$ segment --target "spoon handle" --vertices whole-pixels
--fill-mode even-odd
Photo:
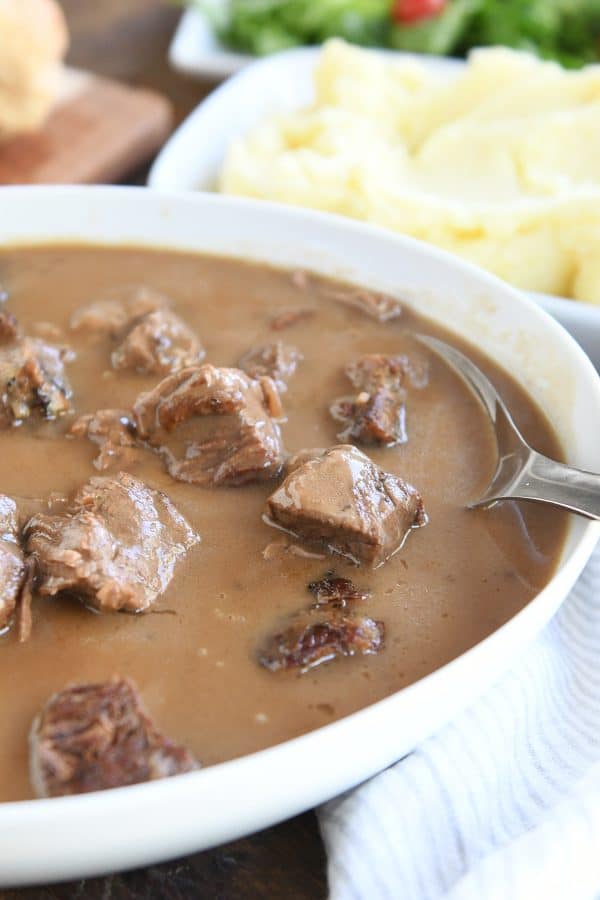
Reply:
[[[592,473],[554,461],[536,452],[532,451],[527,464],[523,471],[510,490],[510,496],[516,498],[536,500],[565,508],[594,520],[600,520],[600,475]]]

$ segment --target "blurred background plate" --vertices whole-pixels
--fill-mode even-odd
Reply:
[[[159,190],[214,191],[226,150],[233,139],[244,134],[259,121],[275,113],[293,110],[310,103],[313,98],[312,75],[320,48],[298,48],[255,61],[210,94],[182,124],[172,136],[156,159],[148,177],[148,185]],[[562,298],[532,294],[535,300],[571,332],[588,354],[596,366],[600,368],[600,310],[595,306]],[[208,31],[208,24],[197,14],[185,13],[179,30],[184,36],[179,47],[185,47],[189,66],[196,54],[198,73],[207,71],[207,50],[194,37],[193,29],[201,26],[195,33],[197,39]],[[411,55],[439,71],[455,72],[464,65],[460,60]],[[372,52],[389,55],[397,58],[410,56],[392,51],[377,50]],[[227,62],[221,58],[222,67]]]
[[[236,72],[253,60],[251,56],[233,52],[225,48],[216,36],[206,16],[199,11],[187,10],[182,16],[169,49],[169,61],[174,68],[189,75],[206,78],[222,79]]]

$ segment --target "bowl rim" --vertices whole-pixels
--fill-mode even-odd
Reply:
[[[423,678],[382,699],[336,721],[266,749],[176,777],[76,796],[0,803],[0,829],[4,835],[23,835],[34,822],[39,832],[60,832],[63,828],[75,835],[83,820],[122,817],[124,821],[135,821],[140,814],[163,815],[166,824],[177,810],[187,836],[137,849],[136,853],[111,854],[111,869],[163,859],[199,848],[193,827],[193,798],[201,798],[208,781],[212,790],[230,797],[252,778],[257,768],[271,770],[280,785],[285,783],[285,771],[297,757],[318,766],[323,748],[333,748],[344,742],[358,728],[392,735],[391,725],[401,697],[404,708],[416,712],[436,693],[439,683],[456,684],[491,654],[497,670],[492,681],[509,666],[500,650],[511,642],[505,637],[518,631],[521,635],[514,651],[520,650],[535,636],[558,607],[586,563],[600,535],[600,523],[590,523],[583,527],[570,556],[561,562],[548,584],[519,612],[482,641]],[[137,203],[140,215],[146,210],[161,211],[189,207],[209,213],[218,207],[233,215],[243,209],[246,213],[332,232],[341,231],[402,247],[411,254],[441,261],[507,298],[507,302],[528,308],[546,328],[558,333],[575,360],[580,377],[592,385],[600,407],[600,379],[588,358],[568,334],[527,296],[469,262],[417,240],[372,225],[317,211],[234,197],[185,192],[168,194],[139,188],[105,186],[97,187],[12,187],[0,188],[0,208],[21,203],[51,205],[60,210],[66,203],[83,204],[87,215],[94,204]],[[333,789],[325,794],[304,783],[301,803],[297,789],[279,800],[275,817],[273,804],[263,811],[243,812],[236,823],[214,827],[212,840],[201,842],[204,848],[267,825],[308,808],[358,783],[364,777],[359,763],[348,761],[349,769],[343,779],[330,763],[326,774]],[[53,867],[46,861],[23,876],[9,867],[9,883],[28,883],[66,875],[93,874],[106,870],[101,855],[89,864],[89,848],[82,853],[71,847],[72,858]],[[36,237],[34,216],[30,237],[11,241],[2,236],[11,231],[13,225],[0,222],[0,244],[17,246],[73,242],[61,217],[56,218],[56,236]],[[139,218],[140,239],[127,244],[188,251],[179,241],[143,241],[144,222]],[[378,770],[394,760],[381,748],[373,748]],[[463,706],[448,696],[448,716],[435,725],[440,727]],[[107,240],[81,239],[79,243],[110,246],[124,241],[107,236]],[[0,883],[5,877],[5,863],[0,859]],[[8,844],[17,847],[16,839]]]

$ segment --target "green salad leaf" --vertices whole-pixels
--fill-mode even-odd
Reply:
[[[444,55],[464,55],[471,47],[499,44],[535,52],[544,58],[555,59],[570,67],[600,60],[600,0],[449,0],[444,10],[433,17],[409,24],[394,22],[392,14],[393,0],[227,0],[175,0],[180,3],[198,6],[210,19],[221,40],[232,49],[256,55],[263,55],[295,46],[320,43],[335,35],[357,44],[390,47],[402,50]]]

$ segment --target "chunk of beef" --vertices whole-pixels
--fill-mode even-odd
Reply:
[[[294,347],[278,341],[251,349],[240,359],[239,367],[253,378],[268,376],[272,378],[280,392],[287,390],[287,382],[295,372],[298,364],[303,358],[302,354]]]
[[[67,350],[53,346],[32,338],[24,338],[20,341],[0,346],[0,428],[20,424],[27,418],[35,413],[47,419],[54,419],[70,411],[72,392],[64,370],[64,362],[70,358]]]
[[[39,716],[34,720],[30,734],[30,778],[36,794],[41,797],[52,797],[82,793],[139,783],[191,771],[200,766],[191,753],[160,733],[144,709],[135,686],[131,681],[115,677],[103,683],[71,685],[50,697]]]
[[[406,442],[406,392],[404,385],[407,380],[415,387],[424,387],[427,382],[427,370],[414,364],[404,355],[391,356],[379,354],[366,354],[348,365],[345,370],[347,376],[359,393],[353,397],[342,397],[335,401],[330,408],[333,418],[345,424],[346,428],[337,435],[340,440],[352,439],[359,443],[392,446]]]
[[[384,562],[400,548],[411,529],[426,524],[427,519],[419,492],[400,478],[380,469],[363,453],[351,445],[338,445],[324,452],[322,456],[308,460],[290,473],[267,501],[267,522],[290,532],[303,540],[326,546],[330,552],[342,554],[357,563],[364,562],[376,567]]]
[[[206,364],[198,367],[191,367],[164,379],[152,391],[142,394],[134,405],[134,418],[140,437],[161,453],[172,476],[178,480],[201,485],[237,485],[274,478],[283,465],[283,448],[280,430],[276,420],[282,412],[278,391],[270,378],[252,379],[236,368],[219,368]]]
[[[409,382],[414,388],[424,388],[428,381],[428,370],[427,363],[421,360],[411,360],[407,355],[364,354],[346,366],[345,372],[355,388],[371,392],[378,388],[385,387],[392,391],[400,390]]]
[[[15,502],[10,497],[0,494],[0,631],[8,626],[17,606],[18,599],[21,592],[25,576],[25,567],[24,556],[20,546],[18,534],[17,509]]]
[[[15,316],[7,311],[0,309],[0,344],[11,343],[20,337],[20,330],[18,322]]]
[[[348,288],[330,288],[325,291],[326,295],[346,305],[357,309],[371,318],[383,323],[399,317],[402,313],[402,305],[399,300],[387,294],[359,288],[346,287]]]
[[[149,313],[137,319],[111,357],[114,369],[131,369],[143,374],[166,374],[177,371],[201,361],[205,354],[197,337],[181,318],[168,309],[161,309]]]
[[[70,326],[74,331],[81,331],[101,336],[108,336],[115,339],[122,337],[124,331],[134,322],[146,315],[160,309],[168,308],[170,300],[162,294],[148,287],[132,285],[113,290],[107,298],[99,300],[77,310],[71,317]]]
[[[315,308],[306,307],[290,308],[277,315],[271,322],[271,330],[280,331],[292,327],[301,322],[306,321],[313,317],[316,313]]]
[[[52,596],[64,592],[74,595],[90,606],[104,612],[118,611],[138,612],[148,608],[166,589],[172,578],[176,564],[199,539],[166,496],[150,488],[132,475],[121,472],[115,478],[95,476],[76,493],[70,512],[62,515],[39,514],[32,517],[25,528],[26,551],[33,556],[37,567],[37,590],[41,595]]]
[[[371,598],[371,592],[357,587],[351,580],[337,576],[332,572],[328,572],[319,580],[309,583],[308,589],[315,599],[313,604],[315,608],[325,606],[343,609],[357,602],[366,601]]]
[[[199,362],[204,356],[204,351],[198,338],[182,319],[171,310],[169,299],[147,287],[129,287],[116,292],[113,297],[98,301],[76,312],[71,319],[71,328],[110,337],[119,344],[110,356],[114,369],[131,369],[143,374],[168,374]]]
[[[80,417],[70,429],[70,433],[78,437],[86,437],[101,449],[94,461],[95,467],[100,470],[105,470],[112,465],[128,466],[136,459],[140,452],[137,440],[135,426],[130,417],[130,413],[124,410],[112,409],[104,409]]]
[[[296,668],[303,672],[341,656],[347,656],[375,654],[382,649],[384,640],[384,624],[365,615],[333,608],[328,610],[302,612],[294,617],[288,627],[270,637],[260,651],[258,658],[260,664],[271,671]]]
[[[392,392],[385,388],[379,388],[372,393],[362,391],[355,397],[338,398],[329,409],[334,419],[347,426],[337,434],[338,440],[345,441],[352,440],[362,444],[378,444],[390,447],[406,442],[408,438],[406,428],[406,412],[404,402],[405,392]]]

